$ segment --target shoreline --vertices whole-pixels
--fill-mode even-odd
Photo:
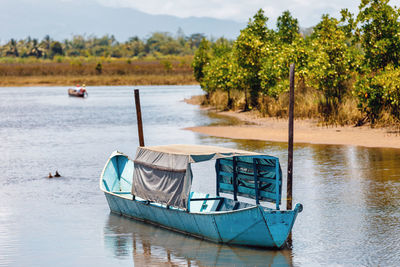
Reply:
[[[309,144],[342,145],[368,147],[391,148],[400,149],[400,133],[399,129],[377,128],[371,128],[367,126],[356,127],[352,126],[319,126],[317,121],[309,119],[296,119],[294,122],[294,144],[306,143]],[[214,113],[222,116],[233,117],[243,122],[243,125],[224,126],[209,126],[189,127],[184,129],[198,133],[211,136],[225,138],[266,141],[287,143],[288,139],[288,119],[258,117],[256,113],[247,112],[223,111]]]
[[[176,74],[166,75],[153,74],[149,75],[100,75],[65,76],[61,75],[43,76],[8,76],[0,78],[0,87],[27,87],[50,86],[72,86],[72,85],[85,83],[89,86],[113,86],[130,85],[134,86],[141,85],[191,85],[198,84],[194,79],[192,74]]]

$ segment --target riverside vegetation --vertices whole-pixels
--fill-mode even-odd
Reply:
[[[164,32],[155,32],[145,39],[133,37],[125,42],[119,42],[112,36],[107,35],[99,38],[94,36],[74,36],[61,42],[46,36],[40,41],[29,37],[22,40],[12,39],[0,47],[0,86],[45,85],[69,85],[79,83],[98,85],[194,84],[198,82],[206,93],[206,98],[203,102],[224,110],[254,110],[265,116],[286,117],[288,102],[288,72],[290,63],[296,63],[296,98],[295,113],[297,118],[316,118],[326,124],[361,125],[368,123],[373,126],[400,126],[400,68],[400,34],[399,9],[390,6],[388,0],[362,0],[357,14],[352,14],[346,9],[342,10],[340,20],[324,14],[319,23],[307,32],[299,33],[298,21],[287,10],[278,18],[275,29],[269,29],[266,25],[268,19],[260,9],[234,41],[223,38],[207,40],[203,34],[197,33],[186,36],[181,30],[174,36]]]
[[[161,85],[197,84],[192,72],[191,63],[194,57],[189,55],[187,56],[163,56],[159,57],[149,56],[139,59],[126,58],[68,57],[62,56],[51,59],[18,59],[12,58],[0,59],[0,86],[45,85],[73,85],[77,83],[85,83],[89,85]]]
[[[400,125],[400,111],[400,34],[399,9],[390,6],[388,0],[361,0],[357,14],[352,14],[346,9],[342,9],[340,20],[324,14],[321,20],[312,30],[310,34],[300,34],[298,20],[292,17],[289,11],[285,11],[277,20],[276,29],[270,29],[265,25],[268,20],[261,8],[248,23],[234,42],[219,40],[213,43],[204,38],[195,54],[193,65],[195,77],[206,93],[205,103],[227,110],[233,109],[256,110],[265,116],[286,117],[288,112],[289,64],[296,63],[296,100],[295,113],[298,118],[317,118],[325,124],[360,125],[368,123],[372,126],[383,126]]]
[[[99,38],[94,36],[73,36],[71,40],[66,39],[62,42],[56,41],[47,35],[41,41],[29,37],[21,40],[12,39],[0,47],[0,86],[15,85],[32,85],[36,84],[69,85],[80,82],[84,82],[89,85],[176,84],[190,84],[197,83],[193,77],[191,64],[193,60],[193,55],[204,35],[197,33],[187,36],[179,30],[176,36],[163,32],[155,32],[149,38],[142,40],[135,36],[124,42],[119,42],[112,36],[107,35]]]

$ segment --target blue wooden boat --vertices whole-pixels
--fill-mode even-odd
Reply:
[[[302,211],[302,204],[297,204],[294,210],[280,210],[282,183],[282,174],[278,158],[246,151],[211,146],[191,145],[167,145],[165,146],[139,147],[134,160],[117,151],[112,153],[103,170],[100,179],[100,189],[104,192],[111,211],[124,216],[158,225],[165,228],[200,238],[220,243],[271,248],[281,248],[285,243],[290,233],[298,213]],[[215,160],[216,182],[216,191],[215,195],[196,192],[191,191],[193,175],[190,165],[209,160]],[[274,208],[267,207],[268,203],[274,203]],[[251,199],[256,200],[251,203]]]

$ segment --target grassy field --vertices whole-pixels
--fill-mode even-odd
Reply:
[[[89,86],[94,85],[171,85],[196,84],[191,65],[193,57],[191,56],[180,57],[133,59],[70,58],[56,58],[52,60],[20,59],[0,59],[0,86],[8,86],[63,85],[70,86],[79,83],[84,83]]]

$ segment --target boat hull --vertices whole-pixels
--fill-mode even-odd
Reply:
[[[68,89],[68,95],[71,96],[76,97],[80,97],[84,98],[83,97],[87,96],[87,92],[86,91],[82,92],[77,91],[73,89]]]
[[[169,209],[143,201],[136,200],[105,191],[105,195],[110,208],[113,213],[119,214],[130,218],[151,223],[171,230],[215,242],[228,244],[272,248],[280,248],[284,245],[291,230],[298,213],[303,208],[298,204],[294,210],[288,211],[280,211],[267,209],[261,206],[255,206],[238,210],[206,213],[194,213],[176,209]]]

